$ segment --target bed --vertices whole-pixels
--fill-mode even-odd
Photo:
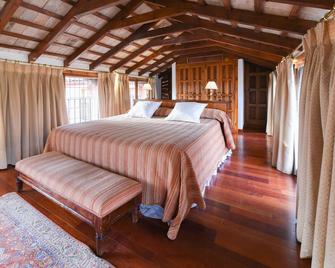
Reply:
[[[143,188],[142,204],[159,205],[164,208],[163,221],[169,223],[168,238],[174,240],[177,236],[181,223],[188,213],[191,207],[195,203],[201,208],[206,208],[202,193],[207,181],[228,151],[235,148],[229,120],[225,113],[217,109],[206,109],[202,115],[201,124],[163,120],[171,107],[170,101],[157,111],[154,117],[149,119],[137,118],[129,118],[125,115],[115,116],[101,120],[63,126],[55,129],[49,135],[44,152],[55,151],[60,152],[80,160],[88,162],[121,175],[141,181]]]

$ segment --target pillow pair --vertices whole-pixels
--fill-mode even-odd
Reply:
[[[207,105],[207,104],[203,103],[189,102],[177,102],[174,108],[171,113],[164,119],[170,121],[183,121],[187,122],[200,123],[200,116]],[[129,112],[127,116],[134,117],[151,118],[155,112],[161,104],[161,102],[149,101],[138,101],[132,108]]]

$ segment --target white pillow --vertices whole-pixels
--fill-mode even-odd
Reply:
[[[159,107],[161,104],[161,102],[151,101],[138,101],[131,109],[128,113],[127,115],[130,117],[150,118],[152,117],[155,112]]]
[[[207,105],[207,103],[186,102],[177,102],[174,108],[170,113],[165,119],[165,120],[178,121],[183,121],[196,123],[200,123],[200,117],[203,111]]]

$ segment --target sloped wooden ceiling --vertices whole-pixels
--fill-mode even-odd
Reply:
[[[27,0],[0,0],[0,50],[10,50],[27,55],[29,61],[33,62],[44,56],[63,60],[65,66],[73,66],[79,63],[87,65],[90,69],[107,68],[111,71],[118,69],[130,73],[148,74],[153,75],[163,70],[182,57],[216,52],[243,58],[263,66],[273,68],[284,57],[300,44],[302,36],[321,19],[326,12],[334,6],[332,0],[197,0],[190,1],[182,0]]]

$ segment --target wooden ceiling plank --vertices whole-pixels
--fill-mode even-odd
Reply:
[[[5,5],[1,10],[0,15],[0,30],[3,30],[14,14],[15,12],[22,2],[22,0],[9,0],[11,1],[7,1]]]
[[[334,4],[333,0],[265,0],[269,2],[274,2],[288,4],[296,5],[304,7],[311,7],[325,9],[332,9],[332,8]]]
[[[286,17],[282,16],[266,14],[258,14],[252,11],[236,9],[228,10],[223,7],[206,5],[208,6],[199,5],[199,3],[180,0],[150,0],[150,2],[164,4],[170,8],[174,7],[177,8],[187,10],[187,12],[212,18],[231,21],[234,20],[244,24],[266,28],[278,30],[283,30],[294,33],[301,34],[305,34],[307,30],[315,26],[317,22],[313,21],[300,19],[296,19],[288,21]]]
[[[113,26],[116,22],[121,21],[130,15],[137,7],[143,3],[143,0],[134,0],[130,2],[126,5],[126,6],[122,8],[120,12],[119,12],[106,24],[90,38],[81,46],[67,58],[64,63],[66,67],[67,66],[68,66],[85,51],[104,38],[109,32],[112,28],[111,26]],[[121,38],[119,41],[123,41]]]

